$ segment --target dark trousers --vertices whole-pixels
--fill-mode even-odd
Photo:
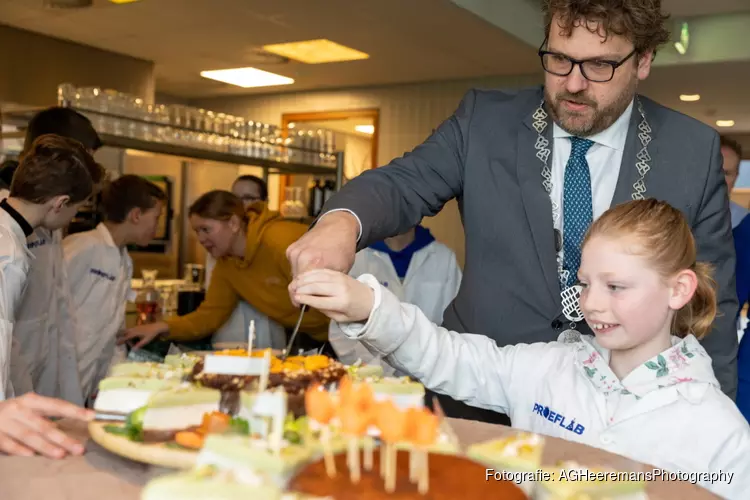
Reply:
[[[447,417],[458,418],[495,424],[511,425],[510,418],[504,414],[481,408],[470,406],[444,395],[440,395],[426,389],[425,398],[425,404],[432,410],[432,405],[433,397],[437,397],[441,406]]]

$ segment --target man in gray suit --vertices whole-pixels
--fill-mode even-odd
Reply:
[[[468,91],[459,107],[423,144],[387,165],[365,173],[350,182],[326,204],[323,218],[287,252],[295,274],[318,266],[348,271],[357,250],[416,225],[423,217],[437,214],[448,200],[457,198],[465,230],[466,262],[461,290],[444,314],[444,326],[454,331],[486,334],[500,345],[556,340],[564,331],[592,332],[569,307],[564,311],[561,291],[574,299],[581,240],[589,224],[612,205],[649,196],[665,200],[682,211],[692,226],[699,250],[699,259],[715,265],[720,315],[705,343],[723,390],[733,398],[737,381],[736,363],[737,337],[734,324],[737,308],[734,277],[735,262],[726,185],[723,178],[719,136],[713,129],[635,93],[639,81],[648,77],[656,48],[668,40],[659,0],[546,0],[546,36],[539,53],[545,73],[545,87],[513,91]],[[499,422],[498,417],[454,403],[443,405],[449,415]]]

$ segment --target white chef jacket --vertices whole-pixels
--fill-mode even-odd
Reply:
[[[39,226],[27,240],[27,246],[34,258],[34,264],[30,267],[25,294],[16,315],[13,334],[20,344],[20,355],[12,358],[11,377],[16,397],[33,390],[41,395],[63,399],[82,406],[83,401],[77,364],[75,342],[75,326],[70,315],[68,286],[64,268],[61,230],[51,231]],[[8,196],[8,190],[2,189],[0,193],[0,200]]]
[[[85,400],[97,387],[100,380],[106,376],[115,352],[115,342],[118,333],[125,328],[126,301],[133,298],[130,286],[133,273],[133,264],[126,248],[117,246],[106,226],[101,222],[95,229],[71,235],[64,239],[63,246],[66,273],[69,281],[73,311],[75,317],[77,358],[83,396]]]
[[[226,342],[236,343],[241,342],[247,343],[249,326],[251,321],[255,321],[255,331],[254,348],[263,348],[284,349],[286,344],[286,336],[284,327],[256,309],[246,301],[239,299],[237,305],[229,318],[212,336],[212,343],[215,345]],[[207,290],[216,261],[217,260],[207,253],[205,272],[205,286]]]
[[[417,306],[432,323],[442,324],[444,311],[456,295],[460,286],[462,274],[453,251],[440,242],[433,241],[412,255],[407,272],[402,283],[388,254],[372,248],[365,248],[356,254],[354,264],[349,274],[354,277],[366,274],[374,275],[380,284],[392,292],[399,300]],[[383,366],[384,374],[391,376],[401,376],[393,368],[372,354],[359,342],[344,335],[336,322],[331,321],[329,329],[329,341],[343,364],[353,364],[360,358],[363,363]]]
[[[731,482],[699,482],[702,486],[725,498],[744,500],[750,491],[750,428],[734,403],[721,391],[712,369],[710,357],[692,334],[683,339],[673,338],[673,347],[637,368],[621,381],[609,369],[609,353],[588,336],[575,344],[551,343],[520,344],[502,347],[483,335],[461,334],[436,326],[415,306],[402,303],[370,274],[358,278],[373,288],[375,295],[373,312],[365,325],[355,323],[342,325],[345,334],[360,341],[391,364],[420,380],[426,387],[472,405],[509,414],[514,427],[590,445],[672,472],[720,472],[733,474]]]
[[[11,359],[20,356],[20,345],[13,337],[13,328],[16,313],[22,300],[25,289],[30,266],[33,256],[26,247],[26,237],[20,225],[4,210],[0,207],[0,400],[9,399],[15,395],[11,381]]]

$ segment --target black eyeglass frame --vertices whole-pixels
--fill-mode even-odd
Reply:
[[[558,76],[569,76],[577,65],[581,73],[587,80],[597,83],[605,83],[611,81],[614,77],[616,70],[635,55],[638,51],[634,49],[620,61],[615,61],[597,58],[590,58],[581,60],[572,58],[564,54],[558,52],[543,50],[548,40],[545,38],[538,51],[541,63],[544,70],[549,73]],[[609,65],[612,67],[611,76],[605,80],[600,80],[589,78],[584,69],[583,63],[592,61]],[[570,70],[565,73],[558,73],[548,70],[544,62],[544,55],[552,55],[565,58],[571,62]]]

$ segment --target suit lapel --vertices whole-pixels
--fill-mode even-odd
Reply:
[[[519,127],[517,142],[517,174],[525,212],[534,241],[536,250],[553,304],[557,307],[560,301],[559,296],[560,292],[557,271],[551,201],[542,184],[542,172],[543,162],[537,155],[536,143],[539,138],[537,132],[533,126],[533,111],[524,119],[523,126]],[[549,123],[543,134],[550,152],[547,161],[551,169],[552,155],[552,127]]]
[[[639,161],[647,161],[652,167],[655,154],[655,140],[650,142],[646,151],[640,156],[643,146],[640,136],[642,132],[639,128],[642,118],[638,108],[638,99],[642,103],[647,117],[648,127],[648,133],[653,140],[656,124],[649,116],[648,111],[650,102],[640,96],[636,96],[636,101],[633,108],[622,158],[617,184],[610,207],[626,202],[631,201],[634,190],[634,185],[640,177],[637,165]],[[646,190],[645,197],[650,196]],[[646,175],[646,184],[649,179]]]

